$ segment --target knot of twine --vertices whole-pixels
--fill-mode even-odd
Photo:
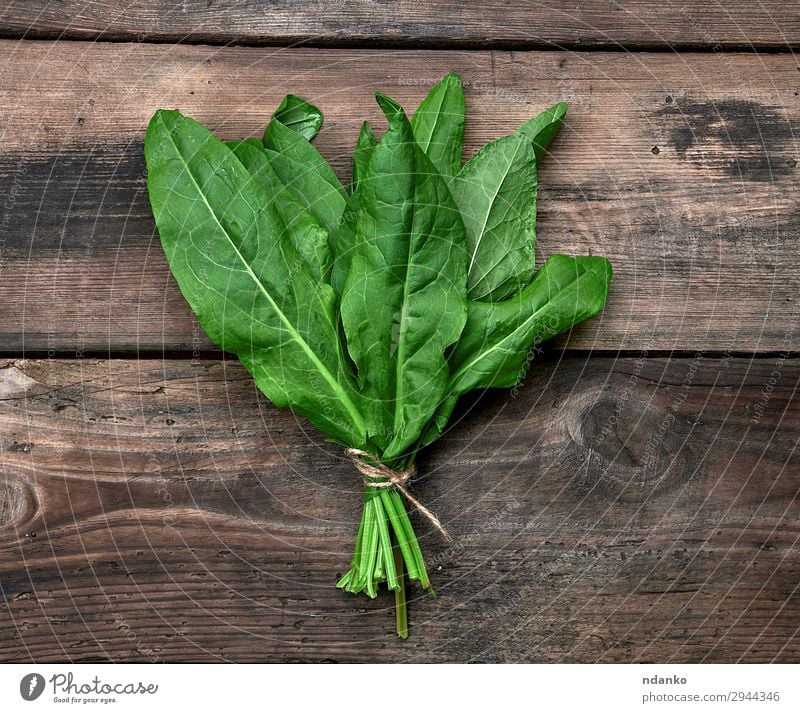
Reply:
[[[421,514],[425,516],[440,533],[446,541],[452,541],[451,537],[434,513],[427,508],[408,491],[407,484],[416,471],[414,465],[399,471],[391,469],[370,453],[356,448],[346,448],[345,453],[352,461],[357,470],[364,476],[364,486],[371,488],[396,488]],[[364,458],[370,459],[367,463]]]

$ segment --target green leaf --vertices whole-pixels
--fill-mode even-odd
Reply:
[[[537,164],[560,127],[568,107],[566,103],[560,102],[526,122],[514,133],[487,144],[473,156],[448,184],[465,221],[470,259],[468,281],[470,299],[482,301],[501,301],[516,294],[529,283],[534,268],[537,177]]]
[[[427,425],[419,441],[419,448],[429,445],[440,437],[445,431],[448,425],[453,411],[460,398],[460,394],[448,394],[437,408],[432,418]]]
[[[561,126],[568,109],[567,103],[559,102],[523,124],[517,131],[523,134],[532,142],[538,164]]]
[[[353,156],[353,166],[351,186],[351,192],[353,193],[357,190],[359,181],[361,176],[365,175],[368,164],[372,154],[372,151],[377,144],[377,140],[373,131],[369,123],[365,121],[362,125]]]
[[[552,255],[537,273],[532,283],[521,293],[512,299],[495,303],[469,302],[467,322],[457,345],[450,357],[451,371],[449,394],[463,394],[475,388],[513,387],[520,378],[531,348],[571,328],[576,324],[598,313],[605,303],[612,274],[611,265],[605,258]]]
[[[327,280],[332,260],[327,232],[298,200],[293,192],[285,186],[272,168],[266,153],[260,142],[244,141],[242,142],[226,142],[226,144],[249,172],[264,189],[269,199],[277,209],[286,228],[288,237],[304,260],[312,276],[319,281]]]
[[[341,218],[337,227],[330,235],[333,257],[333,262],[331,272],[331,284],[337,296],[341,298],[351,263],[356,242],[356,226],[361,204],[361,191],[357,190],[350,195]]]
[[[145,144],[150,200],[166,257],[181,290],[208,336],[224,350],[235,353],[253,376],[258,386],[277,407],[288,407],[340,442],[358,447],[365,442],[365,423],[338,339],[334,311],[335,298],[332,289],[314,278],[295,248],[278,209],[258,181],[252,177],[232,151],[199,124],[175,111],[161,111],[155,113],[148,127]]]
[[[431,89],[414,114],[411,123],[415,140],[441,174],[446,177],[454,176],[461,167],[466,106],[461,78],[455,73],[449,73]]]
[[[293,191],[299,200],[326,230],[332,232],[337,227],[345,207],[346,193],[340,182],[331,168],[314,146],[300,134],[273,118],[266,129],[263,140],[271,165],[284,184]]]
[[[420,440],[420,447],[430,444],[444,432],[459,397],[472,390],[515,386],[523,377],[525,366],[532,357],[531,349],[598,313],[605,303],[612,274],[611,265],[606,259],[598,257],[573,257],[555,255],[550,257],[527,288],[513,299],[493,303],[469,301],[467,321],[458,343],[449,358],[451,376],[446,393]]]
[[[358,369],[359,383],[364,400],[370,441],[386,462],[402,457],[417,439],[443,396],[449,375],[444,351],[459,338],[466,316],[466,257],[463,223],[444,181],[414,140],[411,127],[401,107],[379,94],[377,99],[389,120],[389,129],[374,150],[358,192],[361,196],[353,255],[342,298],[341,311],[350,354]]]
[[[375,136],[368,122],[363,122],[354,153],[352,183],[352,191],[348,199],[344,212],[336,229],[331,235],[334,254],[334,260],[331,276],[331,282],[337,295],[341,297],[347,275],[349,270],[356,238],[355,232],[361,197],[358,189],[362,178],[365,174],[374,149],[377,144]]]
[[[534,150],[526,136],[516,133],[489,143],[476,153],[448,184],[465,224],[468,250],[470,258],[468,272],[468,297],[474,300],[499,301],[516,294],[530,282],[534,267],[537,176]]]
[[[312,140],[318,133],[323,123],[323,114],[318,108],[298,96],[290,94],[284,98],[272,117],[276,121],[295,131],[308,141]]]

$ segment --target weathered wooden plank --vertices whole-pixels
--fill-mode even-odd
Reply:
[[[19,0],[7,3],[0,19],[0,32],[13,37],[147,40],[151,41],[278,44],[299,43],[399,46],[478,47],[604,46],[649,47],[745,47],[784,48],[800,46],[800,13],[794,3],[776,0],[688,3],[677,0],[633,0],[611,3],[600,0],[533,2],[491,0],[479,3],[456,3],[445,0],[376,2],[365,0],[343,3],[303,0],[264,0],[249,2],[186,0],[180,3],[110,0],[88,3],[76,0],[54,3],[43,0]]]
[[[11,661],[147,660],[530,661],[795,661],[800,654],[798,578],[800,574],[796,389],[800,381],[800,359],[703,359],[549,359],[537,364],[516,396],[500,391],[461,409],[459,421],[423,460],[415,492],[441,516],[457,539],[447,547],[416,517],[439,597],[414,598],[412,637],[405,644],[392,635],[391,599],[356,599],[332,587],[350,556],[360,502],[358,480],[340,452],[301,422],[259,400],[246,373],[232,362],[51,360],[7,362],[0,369],[0,615],[1,659]]]
[[[168,274],[147,204],[141,142],[147,121],[157,107],[178,107],[229,138],[258,134],[284,92],[300,92],[323,107],[328,118],[317,143],[342,177],[348,176],[350,151],[363,118],[383,123],[370,95],[381,88],[413,108],[430,85],[450,69],[459,71],[469,86],[468,154],[558,99],[573,103],[568,121],[542,171],[539,228],[540,257],[556,252],[605,254],[615,263],[615,281],[605,314],[577,330],[569,344],[577,348],[778,351],[797,344],[799,273],[795,268],[800,229],[800,190],[797,179],[800,74],[794,57],[733,54],[659,54],[285,50],[76,43],[0,42],[0,253],[0,303],[7,305],[0,326],[2,350],[53,350],[61,352],[202,349],[210,347]]]

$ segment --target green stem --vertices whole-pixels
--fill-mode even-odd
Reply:
[[[402,499],[399,492],[393,490],[391,494],[395,501],[395,508],[397,512],[408,543],[415,561],[416,566],[419,576],[419,580],[423,589],[430,589],[430,583],[420,546],[407,512],[404,501]]]
[[[415,556],[408,540],[408,534],[403,525],[401,515],[396,508],[395,496],[399,497],[393,489],[386,489],[381,491],[381,500],[389,518],[399,547],[402,553],[410,580],[419,580],[420,578]],[[401,513],[405,513],[403,502],[399,502]],[[415,537],[412,532],[412,537]]]
[[[364,503],[364,511],[362,519],[363,527],[363,532],[360,551],[360,560],[358,565],[360,574],[360,581],[366,589],[369,596],[374,597],[371,579],[372,574],[371,567],[374,567],[375,551],[375,539],[376,533],[374,527],[375,512],[372,500]]]
[[[394,559],[394,552],[388,527],[385,510],[380,499],[376,497],[373,501],[375,508],[377,521],[379,526],[379,534],[381,549],[381,559],[387,583],[387,587],[392,590],[396,590],[399,587]]]
[[[376,521],[373,517],[372,526],[372,532],[370,542],[368,548],[370,553],[366,571],[366,586],[367,594],[372,598],[377,598],[377,593],[376,583],[379,581],[375,574],[375,568],[379,555],[379,541],[378,526]]]
[[[399,547],[393,548],[394,554],[394,561],[399,583],[399,587],[395,591],[396,632],[400,638],[407,639],[409,634],[408,629],[407,602],[406,603],[405,580],[404,559]]]

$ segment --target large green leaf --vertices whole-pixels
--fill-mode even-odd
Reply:
[[[275,206],[280,214],[287,231],[287,235],[305,261],[312,276],[319,281],[327,280],[332,261],[327,232],[300,202],[292,191],[285,186],[273,169],[262,145],[258,141],[226,142],[243,165],[264,189],[269,199]]]
[[[476,153],[448,184],[464,219],[470,255],[468,282],[470,299],[481,301],[500,301],[519,293],[530,281],[534,268],[537,177],[537,165],[561,125],[568,105],[562,101],[524,123],[515,133],[489,143]]]
[[[476,153],[448,184],[465,224],[469,257],[468,282],[468,295],[470,299],[492,301],[502,300],[517,293],[530,282],[534,268],[537,177],[534,151],[527,137],[518,132],[489,143]]]
[[[308,141],[312,140],[319,131],[323,123],[323,113],[315,106],[294,94],[289,94],[283,100],[273,115],[273,119],[296,132]]]
[[[455,175],[461,167],[466,106],[461,78],[454,73],[449,73],[431,89],[412,117],[411,123],[415,140],[441,174],[446,177]]]
[[[470,302],[467,322],[457,345],[450,358],[451,372],[449,392],[461,394],[479,388],[512,387],[520,378],[531,348],[571,328],[576,324],[598,313],[605,303],[612,274],[610,263],[605,258],[588,256],[580,257],[552,255],[537,273],[531,284],[513,299],[495,303]]]
[[[333,232],[340,221],[346,203],[346,193],[339,180],[327,162],[310,142],[300,134],[273,118],[268,125],[263,138],[263,143],[272,167],[285,185],[290,188],[300,201],[327,231]]]
[[[359,189],[361,200],[357,221],[354,251],[342,299],[341,311],[350,355],[357,366],[361,391],[368,403],[366,410],[370,440],[380,455],[388,461],[402,457],[419,436],[443,395],[449,375],[444,351],[459,338],[466,316],[466,257],[463,223],[443,179],[414,140],[410,125],[401,107],[380,94],[377,98],[389,121],[389,129],[375,148]]]
[[[289,407],[338,441],[360,448],[365,442],[365,423],[338,339],[334,311],[335,298],[331,287],[316,280],[295,248],[280,212],[258,181],[252,177],[232,151],[199,124],[175,111],[157,111],[148,127],[145,144],[150,200],[166,257],[181,290],[207,334],[221,348],[237,355],[253,376],[258,386],[277,407]]]
[[[531,349],[598,313],[605,303],[612,274],[611,265],[606,259],[598,257],[573,257],[555,255],[550,257],[527,288],[513,299],[492,303],[469,301],[467,321],[460,338],[449,359],[451,376],[444,396],[420,441],[421,447],[437,439],[446,427],[459,397],[472,390],[515,386],[524,376],[526,366],[532,357]]]

